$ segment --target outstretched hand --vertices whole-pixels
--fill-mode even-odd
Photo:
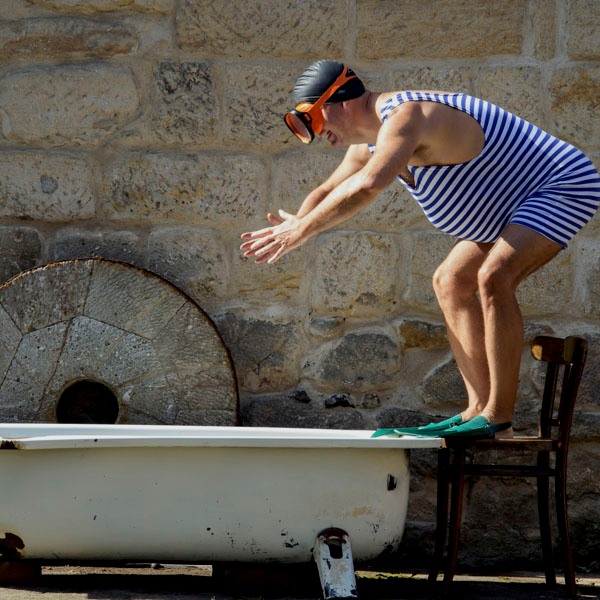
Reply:
[[[256,257],[256,263],[266,262],[271,264],[292,250],[300,246],[306,241],[300,229],[300,219],[292,214],[279,209],[277,217],[270,212],[266,217],[272,226],[255,231],[243,233],[240,237],[246,241],[240,247],[246,257]]]

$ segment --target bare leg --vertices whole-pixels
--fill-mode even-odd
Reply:
[[[520,225],[509,225],[495,244],[487,244],[459,241],[434,274],[434,288],[445,318],[451,347],[468,392],[468,405],[461,415],[465,421],[482,414],[492,423],[512,422],[523,343],[523,321],[516,297],[516,290],[521,281],[555,256],[562,247],[537,233]]]
[[[493,244],[479,244],[468,241],[459,241],[436,271],[433,280],[434,289],[445,319],[450,346],[466,386],[468,398],[468,406],[462,413],[463,420],[468,420],[480,414],[486,406],[490,393],[490,380],[485,345],[483,311],[477,296],[478,284],[478,272]]]
[[[515,402],[523,342],[523,325],[521,313],[515,296],[518,285],[529,275],[551,260],[563,247],[527,228],[519,225],[509,225],[489,252],[479,272],[478,281],[483,314],[485,337],[485,347],[490,377],[490,390],[489,399],[482,413],[493,424],[512,420]]]

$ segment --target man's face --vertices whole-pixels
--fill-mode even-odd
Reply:
[[[308,102],[301,102],[284,116],[284,121],[293,134],[304,143],[311,143],[316,135],[322,135],[324,130],[323,125],[323,108],[331,97],[345,84],[349,81],[356,78],[355,74],[348,75],[348,67],[344,66],[342,72],[323,94],[314,103]]]
[[[352,124],[352,120],[349,113],[349,106],[350,102],[337,102],[325,105],[322,109],[323,119],[323,129],[320,136],[325,139],[334,147],[339,147],[348,146],[358,141],[354,139]]]

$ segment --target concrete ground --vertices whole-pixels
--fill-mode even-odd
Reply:
[[[43,566],[41,576],[30,582],[0,583],[0,599],[5,600],[264,600],[321,600],[320,586],[316,571],[285,569],[280,571],[270,568],[267,573],[255,569],[231,573],[226,570],[219,574],[210,567],[183,565],[135,565],[121,566]],[[452,597],[467,600],[530,600],[535,599],[556,600],[565,598],[564,587],[546,588],[542,575],[529,573],[504,575],[458,575],[455,580]],[[423,600],[439,597],[439,590],[432,589],[427,583],[425,573],[383,572],[376,570],[357,571],[358,594],[361,600]],[[578,579],[580,599],[600,599],[600,576],[586,576]]]

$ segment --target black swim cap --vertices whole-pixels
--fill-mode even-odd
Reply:
[[[296,105],[302,102],[307,102],[314,103],[333,84],[336,79],[342,72],[344,68],[344,64],[331,60],[319,60],[308,67],[298,79],[294,88],[294,101]],[[356,98],[360,96],[366,91],[363,83],[358,77],[354,77],[344,84],[327,102],[340,102]],[[353,71],[348,68],[348,75],[355,75]]]

